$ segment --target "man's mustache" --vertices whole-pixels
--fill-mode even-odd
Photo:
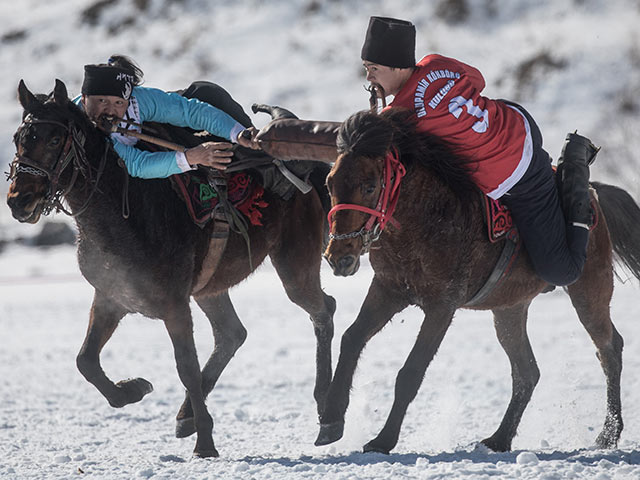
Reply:
[[[116,126],[123,120],[117,116],[111,115],[101,114],[96,121],[96,125],[101,129],[109,132],[113,131]]]

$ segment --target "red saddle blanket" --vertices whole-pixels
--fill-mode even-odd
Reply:
[[[171,176],[172,181],[184,200],[191,217],[196,224],[202,227],[212,218],[215,209],[219,202],[218,194],[212,186],[210,186],[205,176],[201,173],[194,172]],[[262,197],[264,193],[263,187],[250,176],[243,172],[238,172],[227,177],[227,193],[229,202],[249,220],[252,225],[262,226],[261,220],[262,214],[260,210],[269,205]]]
[[[488,232],[488,237],[491,242],[494,243],[503,239],[510,232],[516,228],[509,210],[502,203],[483,194],[485,201],[485,215]]]

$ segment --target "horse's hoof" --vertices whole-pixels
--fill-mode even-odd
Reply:
[[[613,415],[609,415],[602,430],[596,439],[595,444],[596,447],[602,449],[611,449],[616,447],[622,431],[623,429],[623,424],[621,418]]]
[[[185,438],[195,433],[196,431],[194,417],[188,417],[186,418],[176,420],[176,427],[175,434],[177,438]]]
[[[114,399],[109,400],[110,405],[117,408],[123,407],[128,404],[139,402],[144,396],[153,391],[153,387],[151,383],[142,378],[136,378],[134,379],[124,380],[115,384],[120,393],[120,398],[116,400]]]
[[[336,441],[342,438],[344,431],[344,421],[340,421],[327,424],[321,424],[319,433],[317,438],[315,442],[314,441],[315,446],[320,446],[327,445]]]
[[[492,437],[490,437],[481,441],[480,443],[492,451],[497,452],[507,452],[511,451],[511,445],[509,441],[509,443],[501,442],[497,440]]]
[[[616,447],[618,442],[618,438],[609,434],[609,432],[602,431],[597,437],[595,443],[596,448],[603,449],[612,449]]]
[[[194,451],[193,456],[197,458],[215,458],[219,457],[219,454],[217,450],[214,446],[214,448],[197,451]]]
[[[363,450],[364,453],[374,452],[376,453],[380,453],[388,455],[390,453],[390,449],[382,447],[382,446],[376,444],[375,440],[373,440],[364,445]]]

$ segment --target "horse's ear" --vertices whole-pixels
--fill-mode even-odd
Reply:
[[[56,78],[53,94],[55,102],[60,105],[64,105],[69,102],[67,89],[64,83],[60,80]]]
[[[25,111],[30,111],[34,109],[40,103],[33,93],[29,91],[24,81],[25,80],[20,80],[18,88],[18,98],[21,104]]]

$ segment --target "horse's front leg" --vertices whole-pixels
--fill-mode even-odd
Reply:
[[[215,457],[219,455],[214,445],[212,435],[213,421],[206,408],[202,385],[202,378],[194,341],[192,320],[188,302],[184,302],[184,305],[177,305],[169,309],[165,324],[173,345],[177,369],[179,377],[187,391],[193,411],[197,437],[194,455],[200,457]]]
[[[400,294],[384,285],[379,277],[375,276],[356,320],[345,332],[342,337],[339,357],[334,376],[328,389],[324,411],[320,417],[320,430],[314,445],[318,446],[330,444],[340,439],[344,431],[344,418],[349,402],[349,395],[353,380],[353,376],[361,353],[368,341],[385,326],[394,315],[408,306],[409,302]]]
[[[76,360],[77,366],[82,375],[100,391],[112,407],[122,407],[128,404],[137,402],[153,390],[152,384],[142,378],[138,378],[119,382],[115,384],[106,376],[100,364],[100,353],[127,311],[122,307],[100,293],[96,290],[90,314],[90,321],[84,342]]]
[[[455,309],[447,305],[443,305],[436,308],[430,308],[426,315],[414,345],[405,363],[398,373],[396,380],[394,401],[389,415],[383,428],[376,438],[367,443],[362,450],[366,452],[374,451],[388,454],[393,449],[397,443],[402,424],[408,407],[415,397],[423,380],[427,368],[437,351],[451,323]]]

